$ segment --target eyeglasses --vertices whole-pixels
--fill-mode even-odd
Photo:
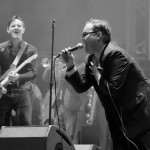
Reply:
[[[82,40],[89,34],[99,32],[97,31],[93,31],[89,32],[85,32],[83,33],[81,38]]]

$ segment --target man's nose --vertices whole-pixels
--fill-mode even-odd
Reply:
[[[17,25],[13,28],[15,29],[19,29],[19,27]]]
[[[20,31],[19,30],[18,26],[17,28],[16,26],[13,31],[16,32]]]

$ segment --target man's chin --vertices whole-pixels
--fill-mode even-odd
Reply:
[[[88,54],[92,54],[92,51],[87,49],[85,49],[85,52]]]
[[[14,39],[19,39],[17,40],[21,39],[20,36],[15,36],[17,35],[11,37]]]

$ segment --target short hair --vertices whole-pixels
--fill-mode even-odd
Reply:
[[[7,26],[7,28],[9,28],[11,23],[16,19],[20,20],[22,22],[24,29],[25,27],[25,25],[23,20],[20,16],[16,15],[14,16],[10,19],[9,20]]]
[[[94,32],[100,31],[102,33],[103,37],[103,42],[105,43],[109,43],[111,40],[111,28],[108,22],[109,21],[104,20],[94,19],[89,19],[91,20],[86,23],[87,25],[89,23],[93,25],[93,31],[96,31]]]

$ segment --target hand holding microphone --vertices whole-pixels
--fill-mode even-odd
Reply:
[[[61,50],[63,51],[59,53],[56,57],[56,58],[62,55],[63,53],[72,52],[83,48],[83,44],[82,43],[78,43],[76,46],[71,48],[72,47],[69,47],[64,50]]]
[[[83,44],[82,43],[78,43],[75,47],[71,48],[69,47],[64,49],[64,51],[63,49],[61,53],[58,53],[60,54],[56,57],[62,56],[62,58],[68,69],[69,68],[71,67],[74,66],[74,58],[72,54],[70,53],[79,49],[82,49],[83,48]]]

